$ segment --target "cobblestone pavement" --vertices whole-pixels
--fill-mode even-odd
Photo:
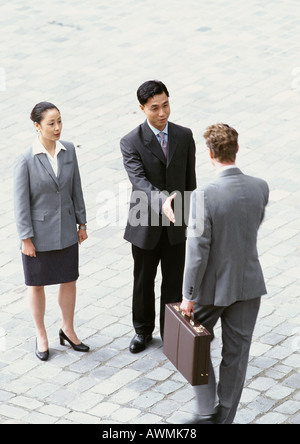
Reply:
[[[239,424],[300,424],[300,309],[300,167],[299,140],[300,90],[300,5],[298,0],[225,1],[179,0],[142,0],[114,1],[95,0],[31,1],[11,0],[0,4],[0,129],[1,182],[0,235],[0,423],[117,423],[176,424],[191,419],[196,409],[193,390],[163,355],[158,329],[151,345],[140,355],[131,355],[127,349],[132,335],[131,310],[132,264],[130,246],[123,239],[129,185],[119,150],[119,139],[145,119],[137,105],[135,91],[143,81],[157,77],[167,84],[171,94],[172,121],[192,128],[197,145],[197,173],[199,186],[207,182],[213,173],[209,162],[202,135],[207,125],[221,121],[235,126],[240,134],[240,151],[237,164],[247,173],[265,178],[270,185],[271,196],[266,218],[259,235],[259,250],[268,286],[268,295],[264,298],[254,337],[246,385],[236,419]],[[76,326],[80,338],[91,346],[91,352],[85,356],[59,345],[60,313],[58,309],[55,286],[47,289],[47,325],[52,358],[46,363],[40,363],[34,355],[35,333],[28,307],[13,213],[12,174],[14,158],[29,145],[36,135],[28,116],[32,108],[40,100],[53,101],[61,110],[64,122],[63,138],[76,143],[88,212],[89,239],[81,248],[81,276],[78,283]],[[211,350],[215,361],[219,363],[221,339],[219,327]]]

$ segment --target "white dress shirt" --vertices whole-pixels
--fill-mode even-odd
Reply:
[[[43,145],[40,140],[39,136],[38,136],[33,143],[32,147],[33,149],[33,154],[35,155],[40,154],[42,153],[47,155],[48,159],[53,170],[57,178],[58,172],[58,161],[57,157],[61,150],[66,150],[66,148],[58,141],[56,144],[55,150],[54,157],[52,157]]]
[[[163,131],[162,131],[159,130],[151,125],[148,119],[147,118],[147,122],[150,128],[153,132],[157,138],[158,141],[161,145],[161,140],[159,135],[161,131],[162,133],[163,132],[164,133],[166,142],[168,143],[168,122],[167,124]]]

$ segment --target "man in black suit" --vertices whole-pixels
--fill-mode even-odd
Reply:
[[[134,262],[133,323],[136,333],[130,345],[130,351],[135,354],[145,349],[147,343],[151,341],[155,323],[155,279],[159,262],[161,262],[162,277],[161,296],[160,325],[161,335],[163,339],[165,304],[182,301],[182,286],[185,257],[186,225],[188,221],[190,193],[196,188],[195,159],[195,144],[191,130],[168,121],[170,113],[169,93],[165,85],[159,81],[147,81],[136,91],[141,110],[146,114],[147,120],[127,135],[121,141],[121,149],[125,168],[133,187],[130,203],[129,216],[124,238],[131,243]]]

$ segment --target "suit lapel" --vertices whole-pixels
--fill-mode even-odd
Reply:
[[[169,144],[168,151],[168,163],[167,161],[168,167],[171,162],[174,154],[178,145],[178,138],[176,134],[176,126],[173,124],[169,122],[168,128],[168,146]]]
[[[150,150],[159,160],[166,165],[167,164],[167,160],[157,139],[153,132],[150,128],[146,120],[142,126],[142,127],[144,143]]]
[[[61,150],[58,155],[57,157],[58,165],[58,172],[57,176],[59,180],[59,178],[63,168],[63,165],[65,157],[65,150]]]
[[[42,154],[37,154],[37,156],[39,160],[48,173],[54,181],[57,186],[59,186],[57,177],[56,177],[48,159],[46,154],[40,153]]]
[[[178,145],[178,138],[176,132],[176,125],[169,122],[168,129],[168,159],[166,159],[161,147],[156,137],[146,121],[142,126],[144,141],[145,145],[150,149],[152,153],[162,161],[165,165],[169,166],[172,160],[174,154]]]

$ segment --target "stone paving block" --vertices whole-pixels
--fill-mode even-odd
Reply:
[[[275,413],[269,413],[265,415],[259,419],[255,421],[255,424],[273,424],[271,425],[278,424],[283,424],[286,420],[286,416],[282,414],[273,412]]]
[[[125,369],[116,373],[104,382],[101,383],[94,387],[93,390],[98,393],[107,395],[111,394],[115,392],[120,388],[127,384],[136,378],[137,378],[140,373],[134,370]]]
[[[184,9],[179,1],[141,2],[135,0],[108,2],[70,0],[23,4],[20,0],[14,0],[0,5],[0,128],[2,137],[0,144],[1,208],[0,215],[0,333],[0,423],[112,424],[132,423],[182,424],[193,417],[194,391],[164,356],[157,327],[151,345],[137,357],[130,356],[128,348],[133,332],[131,323],[132,263],[130,247],[123,239],[130,187],[122,162],[119,139],[144,120],[136,100],[136,89],[144,80],[156,77],[166,82],[171,94],[172,120],[193,130],[197,148],[197,175],[199,187],[211,180],[213,172],[202,135],[208,124],[224,121],[237,127],[240,137],[238,164],[246,173],[265,178],[269,183],[271,193],[265,219],[259,234],[258,247],[269,293],[263,300],[251,351],[245,391],[235,422],[243,424],[299,424],[299,394],[300,256],[300,184],[297,133],[300,85],[297,51],[300,34],[299,5],[297,1],[275,2],[264,1],[244,4],[235,0],[224,2],[203,2],[188,0]],[[76,355],[70,348],[59,346],[60,313],[57,304],[57,288],[47,289],[47,323],[52,358],[45,365],[37,362],[34,353],[35,333],[28,307],[13,212],[13,167],[15,157],[31,144],[35,131],[28,117],[33,105],[42,100],[54,101],[62,110],[65,139],[75,142],[89,219],[89,239],[80,249],[81,274],[78,284],[76,323],[81,338],[92,347],[89,356]],[[216,366],[220,360],[221,338],[219,325],[211,353]],[[103,196],[113,192],[114,200],[107,206],[110,218],[105,218]],[[163,41],[164,63],[157,62],[157,54],[161,53]],[[159,294],[160,273],[155,291]]]
[[[149,393],[145,393],[141,395],[134,401],[133,402],[133,406],[138,408],[142,408],[147,410],[152,406],[160,401],[165,397],[161,394],[154,391]]]
[[[300,363],[300,353],[298,352],[297,354],[297,352],[282,362],[285,364],[285,365],[295,367],[293,368],[299,369]]]
[[[266,353],[271,347],[271,346],[265,344],[259,343],[254,342],[251,347],[251,356],[261,356],[261,355]]]
[[[42,401],[45,402],[45,399],[52,395],[53,393],[57,393],[58,392],[58,388],[56,384],[54,383],[48,383],[42,382],[44,383],[36,385],[38,384],[37,383],[36,379],[33,379],[32,387],[29,390],[27,386],[26,392],[26,396],[28,396]],[[58,399],[59,402],[56,403],[61,406],[61,401]],[[21,393],[25,393],[25,390],[24,392]]]
[[[235,419],[234,423],[237,424],[248,424],[252,423],[255,419],[258,413],[248,408],[243,409],[242,407],[238,412]]]
[[[11,400],[11,404],[28,409],[29,410],[35,410],[42,406],[43,404],[40,402],[36,400],[23,396],[17,396],[19,397],[15,397]]]
[[[152,379],[158,381],[163,381],[167,379],[172,373],[170,370],[161,368],[158,368],[148,373],[147,377],[150,379]]]
[[[292,424],[297,425],[295,424],[300,424],[300,414],[297,414],[293,416],[288,418],[288,424]]]
[[[299,412],[299,401],[295,401],[289,400],[277,407],[278,408],[274,409],[280,413],[283,413],[289,416],[293,415]]]
[[[1,406],[0,407],[0,415],[7,419],[19,420],[23,418],[27,415],[27,411],[20,407],[16,407],[12,405],[3,405]]]
[[[249,388],[256,389],[256,390],[265,391],[277,383],[277,382],[270,378],[260,377],[253,382],[249,385]]]
[[[167,381],[160,384],[155,387],[154,390],[164,394],[166,395],[171,394],[175,392],[181,388],[184,384],[176,382],[177,381],[168,380]]]
[[[153,407],[151,408],[151,412],[157,414],[163,415],[167,417],[173,414],[181,409],[180,403],[175,403],[177,402],[173,401],[167,399],[162,401]]]
[[[148,413],[150,414],[140,415],[138,417],[134,418],[134,424],[163,424],[163,418],[160,416],[152,414]]]
[[[244,404],[242,403],[248,404],[258,397],[260,394],[261,393],[255,390],[250,389],[246,387],[243,392],[241,399],[241,403]]]
[[[128,407],[124,408],[121,407],[116,411],[112,413],[111,418],[114,422],[114,420],[119,422],[123,424],[130,423],[134,423],[136,417],[142,412],[138,409],[130,408]]]
[[[67,404],[68,408],[73,411],[84,412],[89,410],[98,404],[101,398],[99,400],[99,396],[94,393],[93,394],[90,390],[80,394],[76,396],[76,398]]]
[[[114,411],[119,409],[119,405],[117,404],[112,403],[108,402],[101,402],[96,406],[91,409],[90,409],[89,413],[92,415],[97,416],[95,417],[105,418],[109,417]]]
[[[62,424],[99,424],[99,418],[96,416],[90,415],[86,413],[79,412],[73,411],[75,412],[71,412],[61,419],[59,423]]]
[[[272,387],[268,390],[265,392],[266,396],[272,399],[278,400],[282,400],[284,399],[293,393],[294,389],[293,389],[279,385],[279,386]]]
[[[57,406],[58,405],[46,404],[48,405],[44,405],[41,409],[40,407],[39,412],[47,416],[52,416],[58,419],[65,417],[69,412],[70,410],[63,407]]]
[[[115,394],[111,396],[111,401],[120,405],[123,405],[129,403],[134,400],[140,396],[141,396],[141,392],[126,388],[124,388],[120,390]]]

